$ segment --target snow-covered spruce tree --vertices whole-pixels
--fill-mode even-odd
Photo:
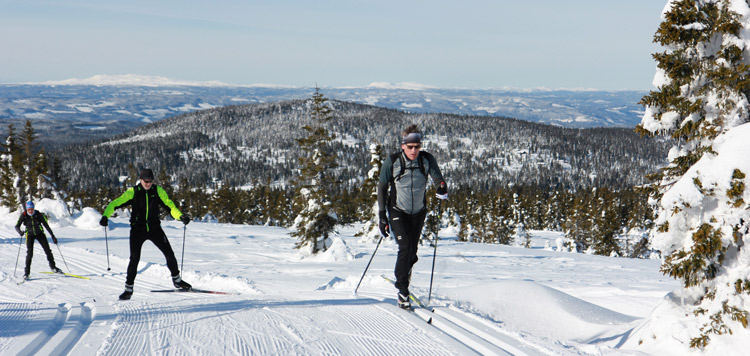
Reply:
[[[563,228],[566,238],[572,245],[574,251],[583,252],[591,245],[592,233],[594,225],[594,218],[592,214],[594,210],[592,206],[596,193],[596,188],[592,188],[592,191],[584,190],[573,196],[574,201],[572,203],[569,211],[563,224]]]
[[[492,217],[490,223],[490,228],[492,232],[492,240],[484,241],[487,243],[494,243],[498,244],[511,245],[514,240],[513,232],[516,222],[515,218],[512,218],[513,214],[512,207],[510,203],[511,199],[511,191],[505,191],[501,189],[489,197],[491,199],[489,203],[492,209],[490,213]]]
[[[597,215],[592,214],[593,220],[591,246],[594,254],[610,256],[622,256],[623,254],[619,244],[619,236],[622,231],[622,227],[624,220],[622,213],[625,209],[622,205],[621,198],[621,194],[615,194],[607,188],[596,189],[593,210]]]
[[[523,223],[517,223],[515,226],[515,230],[512,238],[516,246],[521,247],[527,248],[531,248],[531,235],[527,232]]]
[[[719,344],[736,342],[743,337],[747,346],[748,307],[750,303],[750,252],[744,247],[749,241],[750,212],[747,208],[746,174],[750,173],[747,153],[740,152],[750,149],[744,142],[733,141],[741,128],[748,133],[748,101],[747,94],[750,89],[750,39],[748,35],[750,20],[750,8],[745,0],[670,0],[662,16],[663,20],[653,38],[667,50],[654,54],[658,67],[654,82],[657,89],[641,99],[646,111],[637,131],[649,135],[659,135],[672,138],[675,143],[668,155],[669,164],[656,175],[650,191],[658,213],[651,235],[653,248],[661,251],[663,257],[662,272],[681,281],[684,288],[673,293],[655,310],[646,333],[638,335],[645,347],[668,344],[688,334],[690,338],[674,345],[681,348],[683,344],[709,351],[713,340]],[[670,327],[659,327],[660,323],[669,323]],[[741,332],[732,339],[729,335]]]
[[[377,186],[380,174],[380,170],[384,157],[383,149],[382,145],[373,143],[369,148],[371,156],[369,164],[371,168],[368,172],[361,188],[362,194],[360,195],[364,201],[358,206],[367,207],[366,211],[360,212],[361,219],[367,221],[362,228],[355,236],[359,236],[361,241],[378,241],[380,237],[378,224],[379,218],[379,213],[377,203]]]
[[[510,243],[516,246],[523,246],[525,242],[527,236],[525,229],[525,222],[527,217],[527,213],[519,200],[519,196],[517,193],[513,193],[512,200],[512,204],[510,208],[510,212],[512,217],[512,229],[513,231],[510,238]]]
[[[22,178],[24,182],[23,187],[25,188],[24,195],[27,199],[32,199],[37,197],[37,181],[42,169],[46,172],[46,167],[37,167],[35,158],[36,146],[36,134],[30,120],[27,120],[23,129],[20,134],[19,143],[21,150],[21,158],[23,162],[23,171]]]
[[[335,137],[323,126],[333,118],[332,110],[328,104],[327,98],[316,88],[309,105],[311,106],[311,124],[302,127],[309,136],[296,140],[304,154],[299,158],[300,166],[300,177],[294,182],[298,190],[294,200],[300,212],[296,217],[291,235],[299,239],[296,248],[308,248],[314,255],[321,249],[325,251],[330,233],[334,232],[338,219],[330,194],[335,183],[332,170],[337,167],[336,156],[331,150],[331,143]]]
[[[8,135],[5,140],[4,144],[0,145],[0,204],[12,208],[21,207],[24,202],[30,200],[38,200],[42,198],[51,198],[64,200],[66,196],[62,189],[54,184],[47,156],[43,149],[37,151],[36,144],[36,136],[31,121],[27,120],[24,128],[18,137],[12,125],[8,126]]]
[[[13,209],[21,206],[22,202],[21,189],[19,189],[23,181],[20,175],[23,165],[18,144],[17,139],[13,125],[9,123],[7,135],[0,149],[0,203],[5,206]]]
[[[34,184],[34,196],[41,198],[60,199],[64,200],[63,196],[58,195],[52,181],[51,177],[48,176],[48,163],[47,156],[42,148],[39,152],[33,155],[34,159],[33,168],[31,175],[35,179]]]

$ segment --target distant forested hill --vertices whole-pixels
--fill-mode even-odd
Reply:
[[[450,184],[488,189],[515,184],[530,184],[553,188],[575,188],[583,186],[605,186],[615,188],[644,184],[644,176],[665,163],[667,144],[662,140],[640,138],[631,128],[573,129],[498,117],[445,114],[416,114],[366,105],[332,100],[331,104],[336,114],[328,129],[337,135],[335,148],[339,161],[338,178],[346,188],[359,185],[369,168],[368,146],[373,143],[383,144],[386,154],[398,150],[399,131],[409,123],[417,123],[426,135],[426,150],[435,154]],[[305,136],[302,127],[310,122],[308,101],[303,100],[221,107],[184,114],[152,123],[105,141],[74,145],[55,152],[60,159],[71,190],[91,190],[106,186],[119,186],[118,177],[128,175],[133,168],[147,167],[166,172],[173,184],[183,181],[194,187],[242,186],[257,184],[286,185],[297,173],[299,151],[296,139]]]

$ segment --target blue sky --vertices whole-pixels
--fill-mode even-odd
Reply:
[[[608,90],[651,89],[656,66],[650,54],[662,50],[651,42],[667,0],[613,0],[444,1],[339,0],[215,1],[168,0],[158,1],[72,1],[0,0],[0,83],[37,82],[89,77],[99,74],[138,74],[196,81],[214,80],[237,84],[271,84],[301,86],[365,86],[373,82],[411,82],[446,88],[587,88]]]

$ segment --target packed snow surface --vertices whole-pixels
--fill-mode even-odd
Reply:
[[[640,350],[623,348],[629,335],[678,283],[659,272],[659,261],[608,257],[547,250],[561,234],[533,230],[533,248],[527,249],[508,246],[458,242],[453,228],[441,230],[431,294],[430,287],[433,247],[423,244],[413,273],[411,292],[436,312],[417,308],[413,313],[396,308],[396,289],[380,275],[392,278],[397,244],[384,239],[355,295],[354,291],[377,244],[353,237],[359,226],[342,227],[327,251],[315,256],[304,256],[293,248],[295,241],[286,228],[194,222],[185,227],[177,221],[163,221],[163,227],[183,269],[183,278],[196,288],[231,293],[227,295],[192,293],[156,293],[151,290],[173,289],[164,258],[151,242],[144,245],[131,301],[116,300],[123,290],[128,257],[129,225],[126,218],[111,218],[108,231],[98,225],[99,212],[91,208],[69,214],[61,203],[43,199],[36,207],[48,215],[60,245],[52,247],[58,267],[87,279],[41,273],[49,270],[41,247],[36,244],[30,281],[20,284],[26,250],[13,228],[20,212],[0,208],[0,354],[141,355],[196,355],[213,354],[262,355],[460,355],[483,354],[534,355],[645,355]]]

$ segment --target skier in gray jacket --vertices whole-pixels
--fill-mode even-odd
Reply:
[[[391,155],[382,163],[378,187],[379,227],[381,235],[385,237],[390,236],[389,228],[393,233],[399,247],[395,268],[396,281],[395,285],[398,290],[398,305],[403,308],[410,308],[409,287],[411,271],[418,259],[417,254],[419,240],[426,215],[426,192],[428,175],[432,177],[433,182],[438,185],[437,194],[438,199],[448,199],[447,187],[434,156],[427,152],[421,151],[422,135],[416,125],[411,125],[402,132],[401,151]]]

